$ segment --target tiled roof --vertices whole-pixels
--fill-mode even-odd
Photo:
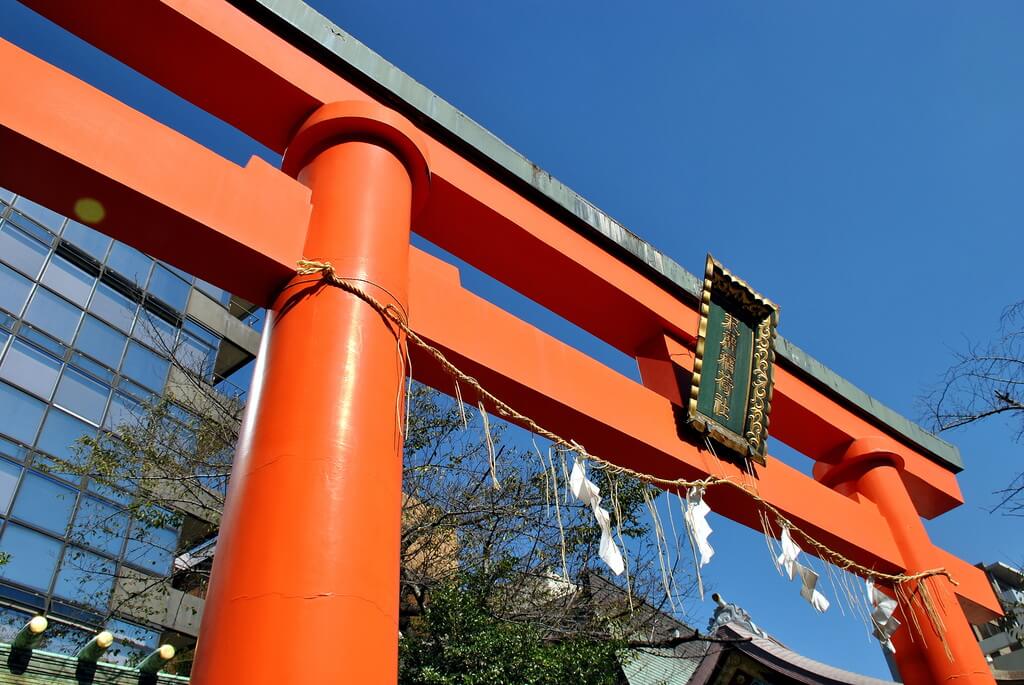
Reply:
[[[653,649],[630,650],[627,658],[623,658],[622,669],[629,685],[687,685],[702,658],[680,653],[670,648]]]
[[[728,624],[717,633],[717,637],[735,637],[745,641],[735,643],[734,647],[756,661],[800,683],[811,685],[894,685],[893,681],[883,680],[850,672],[821,663],[792,651],[773,639],[760,637],[734,624]]]

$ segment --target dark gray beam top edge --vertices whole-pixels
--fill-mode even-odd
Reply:
[[[623,250],[645,265],[657,281],[673,285],[683,297],[698,298],[702,281],[549,174],[543,171],[496,136],[409,76],[300,0],[250,0],[292,31],[305,43],[312,42],[370,81],[413,112],[424,118],[508,174],[526,183],[545,198],[571,213],[582,222],[581,228],[597,232],[589,236],[600,244]],[[904,440],[919,448],[942,465],[956,472],[963,470],[963,462],[957,447],[928,432],[915,423],[885,406],[780,336],[776,346],[777,355],[782,362]]]

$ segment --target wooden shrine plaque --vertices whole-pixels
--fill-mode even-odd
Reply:
[[[700,319],[692,382],[687,410],[687,420],[690,425],[731,451],[764,465],[773,384],[774,342],[778,320],[778,307],[737,278],[709,254],[707,258],[700,307]]]

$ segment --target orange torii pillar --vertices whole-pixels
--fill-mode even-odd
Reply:
[[[232,473],[192,675],[195,685],[310,683],[396,683],[397,663],[402,447],[401,410],[405,371],[397,330],[364,302],[315,276],[295,276],[279,293],[270,312]],[[427,164],[414,127],[400,116],[375,104],[347,102],[324,105],[303,125],[290,145],[283,167],[311,189],[312,212],[305,249],[306,256],[328,261],[379,300],[407,312],[410,217],[424,202],[428,179]]]
[[[962,610],[950,580],[942,576],[934,576],[918,581],[908,581],[903,589],[912,599],[909,605],[900,598],[901,625],[892,638],[896,651],[894,659],[904,685],[932,685],[936,683],[953,683],[971,685],[993,685],[994,678]],[[886,448],[885,441],[875,438],[863,438],[853,441],[838,464],[817,464],[814,469],[817,480],[849,495],[860,495],[874,503],[886,520],[906,565],[908,576],[934,567],[933,546],[900,473],[901,459]],[[932,602],[933,616],[925,607],[919,594],[919,585],[925,585]],[[936,631],[937,622],[943,635]]]

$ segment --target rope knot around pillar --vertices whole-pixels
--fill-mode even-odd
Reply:
[[[386,288],[370,281],[339,275],[330,261],[314,259],[300,259],[297,263],[298,268],[296,274],[300,276],[322,274],[324,279],[334,286],[358,297],[364,301],[380,314],[397,325],[404,332],[409,331],[408,316],[400,304],[392,303],[385,304],[355,284],[360,281],[372,287],[377,288],[388,294],[391,299],[397,301]]]

